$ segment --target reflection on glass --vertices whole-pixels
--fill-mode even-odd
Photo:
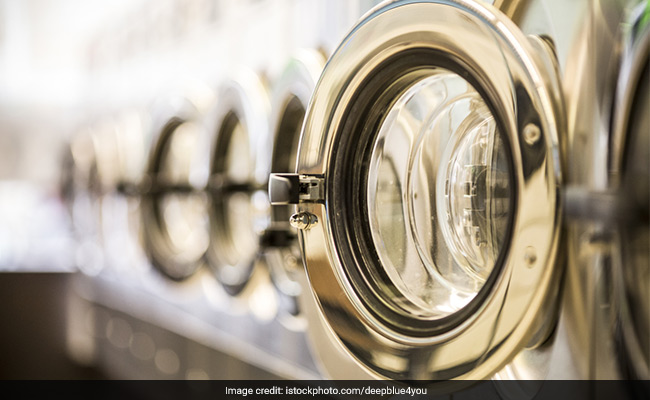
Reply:
[[[397,101],[387,115],[375,141],[372,153],[368,179],[368,213],[373,242],[384,269],[383,273],[375,272],[377,281],[387,274],[390,284],[402,297],[390,300],[411,314],[427,318],[441,318],[459,310],[475,297],[492,271],[506,236],[510,198],[508,162],[494,119],[482,98],[470,84],[458,75],[443,69],[435,69],[430,76],[411,86]]]
[[[181,257],[186,261],[194,260],[201,256],[207,247],[208,243],[207,207],[203,195],[191,193],[175,193],[171,191],[160,196],[157,203],[162,218],[160,222],[171,246],[179,252]],[[189,184],[189,180],[192,159],[196,153],[199,131],[197,124],[183,123],[174,130],[162,149],[160,167],[158,174],[159,179],[166,184]]]

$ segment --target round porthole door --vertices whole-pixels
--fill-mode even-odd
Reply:
[[[197,162],[200,158],[199,138],[202,131],[198,119],[198,109],[186,99],[176,99],[162,114],[163,118],[154,124],[154,133],[153,144],[146,170],[147,174],[140,185],[143,198],[141,205],[144,247],[153,266],[166,276],[174,280],[179,281],[189,278],[203,265],[204,255],[208,246],[207,201],[203,189],[204,183],[196,182],[195,177],[202,174],[195,172],[202,167]]]
[[[317,50],[303,50],[296,53],[287,64],[283,72],[273,86],[270,125],[272,129],[270,136],[271,164],[270,173],[295,171],[300,134],[305,114],[311,95],[325,63],[325,57]],[[298,299],[303,289],[298,277],[304,274],[296,230],[288,223],[296,207],[292,205],[272,207],[270,217],[270,224],[262,238],[262,244],[265,263],[268,267],[271,280],[276,290],[280,310],[279,319],[287,328],[296,330],[305,328],[304,318],[299,306]]]
[[[269,187],[272,204],[297,204],[297,211],[289,220],[300,232],[299,239],[312,290],[328,337],[372,376],[393,379],[443,380],[489,378],[536,337],[555,302],[554,289],[561,271],[556,262],[561,213],[559,190],[561,182],[558,136],[564,122],[552,52],[544,39],[525,36],[505,15],[490,5],[468,1],[397,1],[370,11],[345,39],[327,63],[308,108],[300,142],[296,173],[272,174]],[[325,365],[332,378],[349,379],[348,370]]]
[[[101,206],[103,194],[102,182],[97,162],[95,130],[82,130],[72,138],[70,145],[64,156],[64,167],[62,175],[62,197],[68,209],[72,229],[75,239],[80,243],[75,255],[75,260],[82,272],[92,275],[98,274],[104,268],[104,256],[101,246],[101,233],[102,229]]]
[[[260,251],[260,237],[268,225],[268,199],[264,190],[268,174],[268,150],[265,146],[268,142],[268,97],[264,83],[257,75],[244,68],[235,78],[225,83],[219,91],[218,102],[210,114],[205,142],[210,149],[210,176],[208,186],[210,197],[210,242],[206,254],[207,263],[228,294],[239,295],[253,278]]]

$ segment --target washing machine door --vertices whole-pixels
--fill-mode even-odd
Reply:
[[[303,127],[296,174],[272,174],[269,189],[272,204],[297,203],[297,213],[290,217],[292,225],[300,229],[300,241],[310,284],[333,341],[375,377],[418,380],[485,379],[501,368],[520,350],[540,338],[541,320],[549,315],[560,270],[556,264],[560,219],[559,187],[561,182],[558,135],[564,123],[552,52],[544,39],[525,36],[507,16],[488,4],[466,1],[397,1],[375,8],[354,28],[331,57],[314,92]],[[325,365],[332,378],[349,379],[348,370]]]
[[[203,188],[192,179],[200,165],[196,165],[200,155],[200,150],[197,145],[199,136],[202,131],[197,119],[198,110],[192,103],[183,99],[175,99],[164,111],[158,122],[154,124],[154,137],[146,171],[146,177],[141,184],[142,202],[141,206],[144,248],[153,266],[168,278],[179,281],[189,278],[203,265],[203,258],[209,242],[207,219],[207,201]]]
[[[264,82],[251,71],[242,68],[237,76],[223,85],[219,92],[219,100],[208,118],[208,145],[211,149],[210,174],[208,187],[211,203],[209,209],[211,240],[206,255],[208,265],[229,295],[239,295],[252,279],[260,249],[260,237],[268,225],[269,206],[265,188],[268,175],[268,96]]]
[[[326,61],[325,57],[317,50],[303,50],[296,53],[287,64],[280,78],[276,81],[272,95],[272,104],[270,122],[272,130],[270,148],[272,147],[270,172],[283,172],[295,170],[297,158],[299,139],[304,118],[311,95]],[[294,205],[272,207],[270,217],[270,225],[262,238],[264,258],[277,293],[281,312],[279,317],[281,322],[290,329],[302,329],[304,324],[298,302],[302,288],[296,276],[304,274],[296,232],[289,224],[289,218],[295,211]]]
[[[75,254],[76,261],[81,271],[90,275],[96,275],[104,268],[104,257],[101,246],[101,230],[102,226],[101,207],[103,192],[101,177],[99,173],[94,135],[94,130],[84,129],[72,138],[70,146],[65,155],[62,188],[62,195],[69,212],[70,220],[74,235],[79,244],[79,248]]]

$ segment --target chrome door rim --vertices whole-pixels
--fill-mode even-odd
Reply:
[[[157,203],[160,196],[164,194],[151,189],[159,183],[155,182],[160,160],[166,144],[171,138],[176,128],[187,122],[197,121],[199,111],[195,105],[187,99],[178,97],[171,100],[162,107],[155,119],[152,128],[152,145],[146,167],[146,174],[138,186],[142,196],[141,211],[142,219],[144,248],[153,266],[165,276],[175,281],[182,281],[193,275],[203,264],[203,254],[189,260],[182,260],[177,257],[177,253],[170,247],[168,235],[164,232],[165,228],[160,226],[161,222]],[[192,182],[188,182],[188,186],[192,186]],[[196,190],[203,190],[199,186]]]
[[[208,137],[205,141],[210,150],[210,176],[208,186],[211,200],[210,211],[210,243],[206,255],[208,264],[228,294],[235,296],[242,292],[253,273],[259,251],[259,243],[255,243],[255,248],[233,264],[224,255],[231,241],[230,230],[223,219],[216,214],[225,213],[227,206],[221,203],[225,200],[223,189],[230,183],[214,177],[222,173],[219,166],[229,149],[217,149],[221,142],[229,147],[230,139],[225,137],[229,128],[225,126],[230,118],[236,118],[236,123],[242,125],[248,142],[248,156],[252,163],[249,167],[251,173],[244,185],[249,187],[242,190],[250,196],[256,191],[265,187],[269,172],[268,125],[269,102],[264,83],[251,71],[243,69],[240,73],[224,83],[220,88],[216,104],[207,116],[206,133]],[[236,279],[229,278],[224,272],[227,268],[237,273]],[[245,224],[252,224],[254,221],[241,221]]]
[[[288,108],[292,104],[301,106],[301,112],[305,113],[310,101],[311,95],[325,64],[325,57],[319,52],[315,50],[301,50],[289,60],[282,74],[274,86],[270,119],[270,126],[273,131],[269,137],[273,141],[268,145],[272,150],[271,166],[269,172],[276,172],[295,171],[295,163],[289,167],[290,161],[279,161],[280,156],[296,157],[299,145],[298,141],[304,118],[304,113],[300,121],[293,121],[299,125],[297,130],[296,137],[281,137],[281,125],[286,123]],[[286,235],[295,234],[295,239],[288,238],[289,242],[286,246],[275,246],[264,249],[265,259],[269,268],[271,279],[281,299],[280,303],[286,305],[282,309],[287,314],[295,317],[301,314],[297,300],[298,295],[303,290],[286,269],[287,258],[296,263],[295,268],[302,270],[302,260],[299,255],[300,251],[297,239],[297,231],[289,226],[288,220],[290,213],[285,220],[275,216],[272,209],[271,220],[271,229],[275,224],[283,223],[279,230]],[[304,324],[289,320],[287,325],[291,328],[300,327]],[[287,140],[291,142],[295,141],[295,147],[291,146],[287,149],[285,145]],[[294,150],[296,154],[286,154]],[[286,316],[282,316],[282,321],[286,320]]]
[[[319,223],[300,235],[310,281],[324,318],[344,348],[373,374],[396,379],[481,379],[491,376],[524,346],[534,333],[539,311],[542,315],[549,302],[546,296],[560,275],[554,265],[559,233],[560,208],[558,191],[561,181],[557,137],[563,121],[554,70],[548,67],[544,45],[527,39],[511,21],[490,6],[466,1],[398,1],[373,10],[352,31],[330,59],[318,85],[303,129],[298,165],[298,173],[325,176],[326,186],[324,204],[302,203],[298,209],[315,215]],[[328,179],[347,106],[353,102],[366,78],[387,58],[413,48],[424,48],[440,54],[458,54],[466,75],[475,80],[491,101],[503,107],[498,114],[504,120],[515,166],[517,195],[510,249],[505,256],[501,272],[484,301],[477,305],[473,314],[449,329],[431,336],[416,336],[394,330],[367,308],[347,274],[333,221],[340,210],[333,208],[332,189],[338,179]],[[465,18],[490,31],[507,52],[502,57],[507,60],[489,73],[480,63],[481,53],[474,43],[457,44],[436,24],[442,14]],[[526,143],[521,124],[523,117],[514,110],[526,96],[536,110],[541,132],[532,144]],[[489,331],[492,335],[484,349],[467,357],[467,349],[476,348]],[[409,365],[418,351],[419,364]],[[512,82],[519,84],[519,92],[512,92]],[[382,357],[389,361],[383,365],[376,361]],[[513,292],[517,293],[519,301],[513,300]],[[359,344],[354,338],[363,338]]]

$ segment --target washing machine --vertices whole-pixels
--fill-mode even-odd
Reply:
[[[589,379],[605,377],[597,372],[603,365],[621,372],[615,351],[597,355],[601,341],[635,347],[643,337],[643,319],[624,312],[618,325],[602,318],[614,315],[596,277],[603,256],[584,244],[584,227],[576,200],[592,182],[594,162],[607,148],[600,140],[609,134],[607,119],[618,74],[618,52],[622,28],[631,8],[627,2],[580,2],[498,1],[493,4],[465,0],[401,1],[386,2],[366,14],[331,55],[315,89],[302,128],[296,170],[271,174],[269,192],[271,204],[297,207],[288,220],[299,232],[300,249],[308,276],[300,302],[308,315],[310,340],[327,376],[335,379],[374,378],[435,381],[453,379]],[[641,278],[646,267],[615,275],[628,304],[648,292]],[[500,386],[501,395],[535,397],[542,383],[516,388]],[[613,326],[622,326],[621,335],[613,336]],[[636,368],[644,363],[635,357]]]
[[[142,108],[152,121],[141,121],[147,158],[139,172],[134,166],[117,179],[111,225],[122,226],[124,212],[137,214],[139,219],[129,222],[130,236],[141,235],[145,259],[127,261],[125,239],[118,236],[103,253],[125,269],[116,274],[77,278],[71,309],[71,335],[89,346],[73,346],[71,352],[109,372],[111,378],[163,378],[206,377],[214,379],[273,377],[296,379],[319,379],[305,336],[306,318],[298,302],[304,274],[295,228],[288,225],[289,210],[283,218],[272,215],[267,193],[269,172],[295,168],[297,143],[303,115],[326,58],[321,50],[299,50],[329,48],[368,5],[369,1],[337,2],[248,2],[236,3],[204,2],[215,12],[206,18],[195,11],[203,6],[174,1],[130,6],[125,10],[126,25],[136,21],[138,26],[125,37],[122,22],[99,31],[97,43],[110,43],[119,62],[97,65],[87,104],[115,116],[119,165],[131,157],[138,145],[131,142],[139,129],[131,113],[133,106],[154,105]],[[281,154],[286,145],[289,159]]]
[[[62,162],[63,168],[60,186],[62,200],[66,206],[69,216],[74,237],[78,244],[75,253],[75,263],[92,275],[98,273],[103,267],[104,263],[100,237],[100,202],[101,194],[95,150],[90,129],[81,129],[72,138],[64,151]]]
[[[112,161],[116,170],[116,174],[110,185],[105,191],[102,202],[103,250],[107,264],[113,272],[115,278],[127,281],[142,274],[148,265],[140,237],[142,231],[140,214],[140,199],[139,184],[145,174],[150,135],[150,122],[147,113],[140,107],[129,107],[116,113],[112,120],[111,140],[114,153]]]
[[[205,145],[210,151],[208,191],[210,195],[209,218],[210,241],[206,255],[207,263],[227,293],[234,296],[240,294],[250,281],[256,281],[254,275],[262,269],[257,268],[260,248],[260,237],[268,224],[268,202],[264,188],[268,175],[268,156],[264,146],[268,140],[268,118],[270,105],[266,85],[260,77],[250,70],[243,68],[232,79],[226,80],[218,91],[218,100],[212,110],[208,112]]]
[[[119,155],[115,118],[111,115],[101,115],[94,118],[83,126],[71,139],[68,150],[64,154],[65,171],[62,175],[62,188],[63,198],[70,213],[74,233],[79,244],[75,256],[76,264],[86,273],[93,275],[100,273],[107,266],[111,264],[110,256],[104,249],[111,242],[116,233],[114,221],[108,216],[113,214],[114,197],[122,171]]]
[[[173,280],[179,281],[189,278],[204,264],[204,256],[209,244],[209,233],[207,216],[208,199],[204,190],[206,184],[207,174],[203,171],[205,166],[202,162],[200,140],[202,134],[201,109],[207,105],[208,100],[189,96],[174,96],[155,107],[152,129],[151,146],[145,175],[137,187],[141,197],[141,212],[144,248],[152,265],[165,276]]]
[[[589,9],[589,17],[580,28],[574,51],[565,75],[565,88],[567,100],[569,131],[567,169],[567,185],[564,191],[568,258],[565,301],[568,325],[571,332],[570,341],[576,368],[584,375],[594,379],[614,379],[647,378],[643,365],[647,365],[648,351],[641,343],[648,343],[647,317],[646,300],[643,293],[647,293],[647,259],[648,239],[647,165],[633,159],[646,149],[643,117],[636,111],[647,107],[647,91],[643,86],[643,64],[647,62],[648,43],[643,38],[647,29],[648,2],[592,2]],[[636,309],[636,316],[630,317],[629,309]],[[635,143],[635,151],[629,151],[631,143]],[[629,280],[633,276],[636,283],[631,286]]]
[[[272,140],[268,147],[271,151],[271,165],[270,172],[275,173],[295,170],[301,128],[311,95],[326,61],[323,51],[302,49],[290,59],[274,86],[272,93],[272,105],[270,121],[272,132],[270,136]],[[300,250],[297,238],[297,231],[289,224],[289,218],[294,212],[294,206],[275,206],[270,211],[270,223],[261,240],[263,259],[270,273],[271,280],[276,290],[279,306],[279,318],[290,329],[305,329],[306,321],[301,311],[298,300],[300,293],[304,290],[298,277],[304,275]]]

